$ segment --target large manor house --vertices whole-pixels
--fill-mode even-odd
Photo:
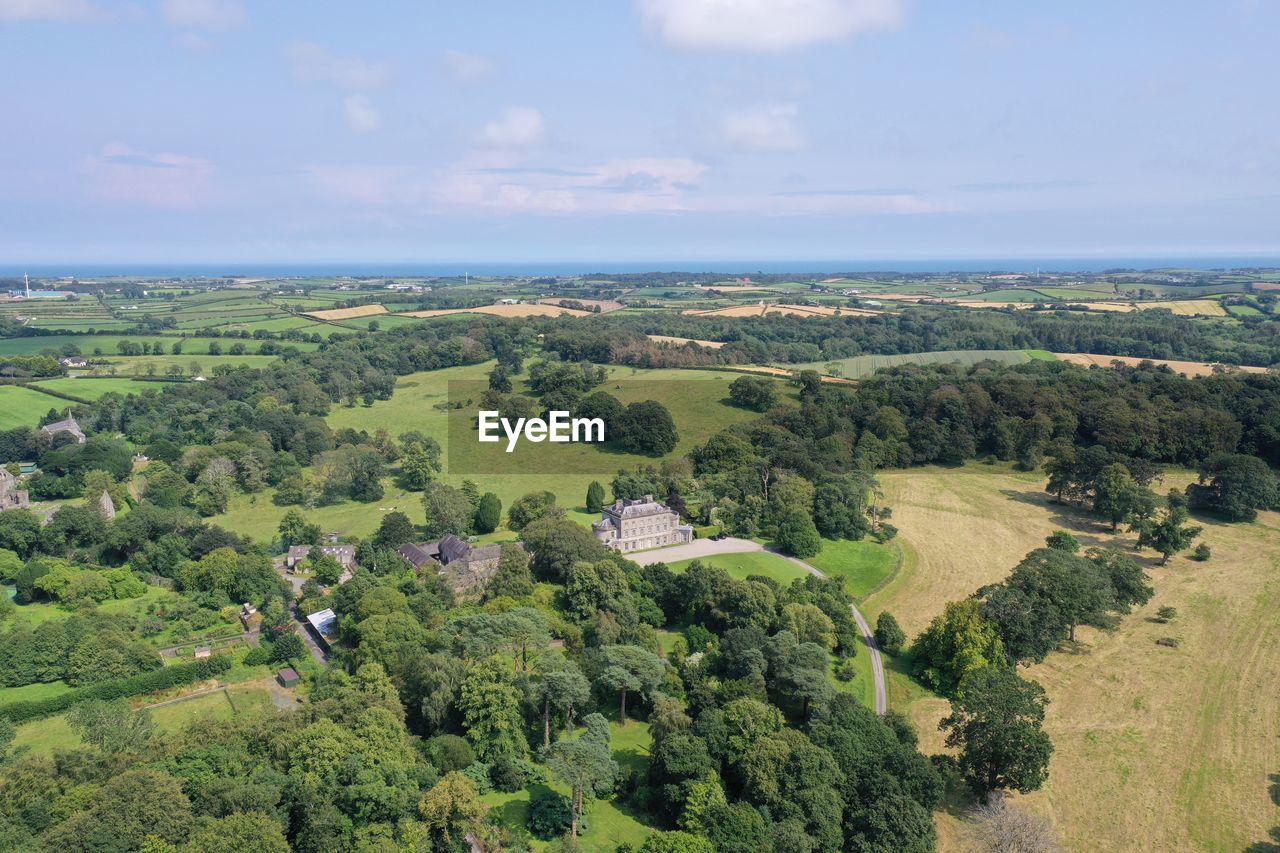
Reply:
[[[597,540],[618,551],[627,552],[690,542],[693,537],[692,526],[680,524],[678,514],[664,505],[655,501],[652,495],[645,495],[642,499],[628,500],[618,499],[614,504],[603,507],[601,520],[593,524],[593,532]]]

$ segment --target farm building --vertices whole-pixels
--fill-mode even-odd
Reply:
[[[306,615],[307,623],[309,628],[321,647],[328,650],[331,637],[335,634],[337,627],[337,620],[336,615],[332,609],[326,609]]]
[[[284,687],[292,687],[297,686],[300,682],[300,677],[296,670],[291,667],[286,667],[279,670],[277,674],[277,680],[280,685]]]
[[[451,534],[436,542],[404,545],[397,552],[417,570],[434,570],[443,577],[455,593],[462,594],[483,586],[496,570],[501,554],[501,545],[497,544],[475,547],[459,537]]]

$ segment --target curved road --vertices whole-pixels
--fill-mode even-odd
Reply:
[[[815,567],[799,559],[775,552],[754,541],[729,537],[719,540],[699,539],[683,545],[670,546],[641,552],[629,557],[642,565],[647,561],[675,562],[709,556],[759,551],[768,551],[794,563],[816,576],[826,578],[825,574]],[[874,711],[882,716],[887,710],[887,692],[882,657],[870,626],[855,605],[850,604],[850,610],[862,634],[870,656],[874,685]]]

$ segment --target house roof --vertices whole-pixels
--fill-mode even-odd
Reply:
[[[326,608],[326,609],[313,613],[307,615],[308,622],[322,635],[327,635],[332,632],[336,625],[336,615],[332,609]]]
[[[397,553],[413,566],[417,568],[438,557],[440,552],[438,543],[429,543],[417,544],[409,543],[398,549]]]
[[[278,671],[278,676],[284,680],[299,680],[300,676],[294,668],[290,667],[284,667]]]
[[[603,508],[603,512],[608,516],[614,516],[622,518],[631,518],[670,513],[674,512],[664,505],[655,501],[652,495],[646,495],[642,498],[634,500],[618,500],[613,504]]]
[[[69,416],[66,419],[45,425],[41,429],[45,432],[51,435],[61,432],[71,432],[78,436],[84,436],[74,416]]]
[[[454,534],[449,534],[439,541],[439,552],[441,562],[446,564],[454,560],[465,558],[471,554],[472,546]]]

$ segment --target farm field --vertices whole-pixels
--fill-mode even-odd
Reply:
[[[1045,727],[1056,745],[1045,789],[1014,802],[1048,817],[1070,850],[1125,849],[1140,837],[1150,849],[1240,850],[1267,840],[1278,819],[1270,788],[1280,763],[1280,742],[1275,738],[1280,702],[1273,680],[1280,663],[1280,629],[1274,617],[1280,601],[1280,514],[1265,512],[1255,524],[1230,525],[1198,517],[1214,556],[1205,564],[1176,556],[1167,568],[1151,568],[1155,599],[1124,618],[1113,633],[1081,628],[1078,651],[1056,653],[1026,673],[1043,684],[1051,700]],[[1043,490],[1043,474],[1017,472],[1005,465],[972,464],[956,469],[932,467],[886,472],[881,477],[905,559],[895,580],[863,603],[869,620],[888,608],[914,638],[949,600],[965,597],[983,584],[998,581],[1053,529],[1066,529],[1087,545],[1132,546],[1133,534],[1112,535],[1106,526],[1079,512],[1052,504]],[[914,718],[926,754],[942,748],[936,725],[948,705],[896,671],[890,682],[890,703]],[[963,850],[961,822],[950,813],[937,813],[942,849]],[[1168,626],[1148,621],[1157,607],[1176,606],[1179,616]],[[1191,475],[1171,472],[1159,488],[1185,485]],[[1153,645],[1161,635],[1179,638],[1180,649],[1165,649]],[[980,542],[982,547],[956,547],[958,542]]]
[[[1054,356],[1059,360],[1085,366],[1111,367],[1113,363],[1117,361],[1130,366],[1136,366],[1145,360],[1168,367],[1176,372],[1192,376],[1212,375],[1215,365],[1211,363],[1158,359],[1141,359],[1134,357],[1098,355],[1075,353],[1058,353]],[[1231,366],[1229,370],[1250,373],[1268,373],[1268,368],[1252,366]]]
[[[177,335],[43,335],[39,336],[0,339],[0,355],[25,355],[36,354],[46,350],[60,351],[65,347],[75,347],[83,356],[90,357],[96,355],[115,357],[119,356],[118,344],[123,341],[141,344],[161,343],[167,354],[175,342],[181,345],[183,356],[207,355],[209,343],[216,341],[224,352],[234,343],[243,342],[251,354],[261,346],[260,341],[222,338],[181,337]],[[279,341],[279,346],[293,346],[303,350],[314,350],[318,345],[309,342]]]
[[[89,400],[95,400],[108,393],[134,394],[149,390],[161,390],[169,383],[135,381],[124,378],[86,378],[67,377],[40,381],[33,384],[41,388],[45,388]]]
[[[321,320],[340,320],[384,314],[388,313],[386,307],[381,304],[371,304],[347,308],[338,308],[307,312],[306,316]]]
[[[948,351],[890,355],[867,355],[831,361],[803,363],[791,366],[792,370],[808,369],[835,374],[848,379],[862,379],[880,369],[908,364],[929,364],[954,363],[968,366],[987,360],[1010,364],[1025,363],[1039,357],[1030,351],[1018,350],[957,350]],[[832,371],[832,365],[839,371]]]
[[[875,316],[884,312],[880,311],[847,307],[835,308],[823,306],[771,305],[740,305],[706,310],[692,309],[681,312],[687,315],[713,317],[755,317],[776,314],[801,317],[814,316]]]
[[[722,348],[725,344],[720,342],[660,335],[647,335],[646,337],[655,342],[665,344],[669,344],[675,346],[683,346],[689,343],[694,343],[704,348],[717,349]]]
[[[51,408],[61,410],[72,404],[70,401],[58,398],[29,389],[13,385],[0,386],[0,429],[11,429],[18,426],[36,426],[40,420]]]
[[[564,315],[573,316],[589,316],[592,312],[543,303],[523,303],[514,305],[489,305],[472,308],[430,310],[407,312],[400,316],[419,318],[425,318],[463,314],[485,314],[503,317],[533,317],[538,316],[551,317]]]

